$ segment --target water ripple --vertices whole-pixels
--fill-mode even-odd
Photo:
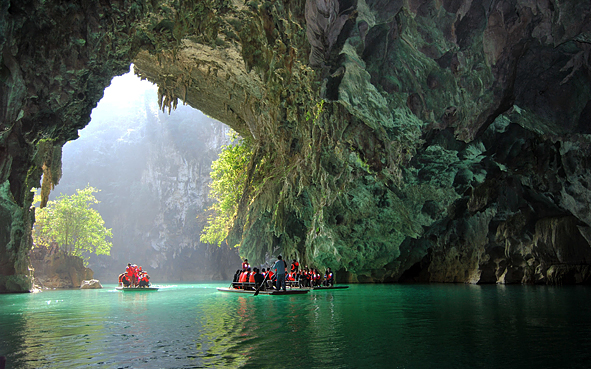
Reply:
[[[215,290],[216,284],[180,284],[149,293],[125,293],[107,289],[95,291],[55,291],[24,295],[0,295],[0,355],[8,356],[9,368],[71,368],[90,367],[113,368],[267,368],[281,366],[292,368],[349,368],[372,367],[405,368],[494,368],[501,367],[542,368],[587,367],[591,345],[590,288],[572,288],[441,285],[394,286],[388,285],[352,286],[349,290],[316,292],[299,296],[245,296],[219,293]]]

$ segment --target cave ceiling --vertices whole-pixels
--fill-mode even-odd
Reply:
[[[183,102],[223,122],[255,142],[255,152],[248,166],[248,180],[228,241],[240,246],[240,254],[258,263],[279,253],[320,268],[333,267],[342,280],[362,282],[424,281],[482,283],[588,283],[591,275],[591,234],[589,157],[591,125],[591,1],[455,0],[263,0],[141,1],[54,2],[0,0],[0,283],[0,291],[20,291],[30,289],[30,230],[34,218],[30,188],[39,187],[42,174],[48,188],[60,180],[61,147],[90,121],[90,113],[113,76],[124,73],[133,62],[139,76],[158,84],[161,108],[170,111]]]

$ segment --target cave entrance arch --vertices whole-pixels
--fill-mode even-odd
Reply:
[[[96,278],[106,283],[113,283],[129,262],[141,265],[149,271],[155,281],[161,282],[228,279],[239,261],[236,251],[226,248],[210,250],[198,240],[208,216],[207,210],[212,202],[208,197],[209,174],[212,160],[217,159],[222,145],[229,143],[228,135],[229,127],[182,103],[170,112],[161,110],[158,103],[158,87],[134,75],[132,66],[130,72],[113,78],[91,115],[91,122],[79,132],[80,138],[66,143],[62,149],[62,178],[50,195],[53,199],[61,193],[69,195],[89,184],[101,191],[95,195],[102,202],[94,207],[102,214],[107,227],[113,230],[111,256],[90,255],[89,265]]]

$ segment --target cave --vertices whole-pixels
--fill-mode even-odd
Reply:
[[[257,144],[248,168],[248,179],[229,238],[229,244],[240,244],[240,255],[259,262],[277,251],[311,265],[336,269],[350,282],[395,282],[417,274],[432,282],[491,283],[590,283],[590,144],[587,127],[591,97],[591,10],[590,1],[530,3],[513,0],[435,2],[413,1],[249,1],[209,0],[195,3],[164,0],[56,3],[27,0],[0,3],[0,260],[0,292],[21,292],[31,290],[30,248],[33,217],[31,188],[39,187],[43,173],[60,173],[60,152],[64,143],[76,139],[113,76],[122,75],[134,62],[139,76],[157,84],[160,106],[171,111],[182,101],[229,126]],[[60,177],[47,175],[43,178],[57,185]]]

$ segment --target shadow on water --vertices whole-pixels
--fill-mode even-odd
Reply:
[[[123,293],[108,286],[104,290],[84,291],[76,290],[43,292],[38,294],[0,296],[0,354],[8,358],[7,368],[77,368],[82,367],[131,368],[195,368],[199,367],[254,368],[286,367],[293,368],[499,368],[587,368],[591,338],[591,289],[584,287],[427,285],[356,285],[347,290],[315,291],[305,295],[280,296],[223,294],[215,289],[219,283],[170,285],[156,292]]]

